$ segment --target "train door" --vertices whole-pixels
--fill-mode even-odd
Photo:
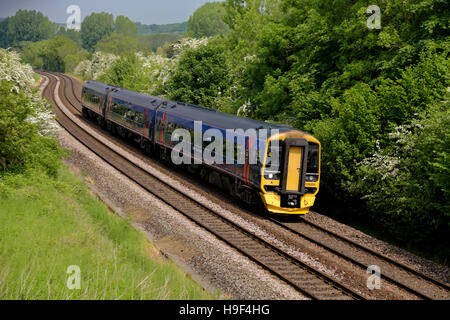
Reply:
[[[291,193],[304,194],[305,181],[306,167],[308,148],[308,144],[306,140],[302,139],[295,139],[287,138],[284,142],[284,151],[283,178],[282,187],[283,191],[287,193]]]
[[[104,116],[106,120],[109,120],[110,118],[110,112],[109,108],[110,104],[111,96],[107,95],[113,90],[109,90],[105,95],[103,101],[102,111],[102,115]]]
[[[149,109],[147,108],[145,108],[144,118],[143,133],[144,136],[150,138],[151,138],[150,135],[151,130],[150,127],[150,122]]]
[[[286,184],[286,191],[293,191],[297,192],[299,190],[300,176],[300,172],[302,165],[302,151],[303,151],[301,147],[294,146],[290,148],[288,158],[288,163],[287,168],[288,168]]]

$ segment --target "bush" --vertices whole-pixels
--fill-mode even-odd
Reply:
[[[450,148],[450,112],[448,98],[445,103],[436,104],[427,112],[423,112],[420,119],[394,129],[389,135],[392,144],[384,149],[378,148],[374,154],[359,163],[356,182],[352,187],[359,193],[363,194],[368,203],[372,217],[382,223],[384,229],[398,240],[411,243],[430,242],[440,243],[439,247],[448,249],[448,235],[450,231],[450,158],[448,152]]]
[[[23,50],[22,55],[24,62],[31,64],[34,68],[57,72],[73,72],[74,68],[83,60],[86,58],[87,52],[79,49],[78,45],[72,40],[63,36],[58,36],[52,39],[33,43],[29,42],[23,44]]]
[[[39,134],[39,125],[31,121],[32,117],[38,117],[41,110],[38,110],[38,105],[31,96],[23,91],[15,92],[12,84],[4,80],[0,82],[0,116],[0,158],[1,170],[21,170],[25,168],[41,168],[48,174],[55,175],[61,163],[60,158],[64,154],[55,138],[50,136],[46,136]]]
[[[34,79],[31,67],[20,63],[18,54],[4,49],[0,49],[0,132],[0,171],[13,170],[19,171],[29,168],[36,168],[43,169],[47,174],[55,175],[61,163],[60,158],[65,154],[56,140],[51,134],[54,130],[51,121],[52,117],[48,106],[33,90]]]
[[[116,60],[112,64],[98,79],[98,80],[125,88],[143,93],[157,96],[161,96],[165,95],[165,85],[168,80],[168,76],[172,69],[174,64],[174,60],[162,57],[152,53],[146,56],[140,53],[135,53],[129,52],[122,55]]]
[[[33,75],[34,73],[32,69],[29,65],[22,64],[20,59],[20,55],[16,52],[3,49],[0,49],[0,81],[5,80],[13,85],[13,89],[17,92],[21,90],[28,92],[30,92],[34,81]]]
[[[95,80],[99,78],[112,64],[118,57],[112,54],[100,52],[97,52],[92,55],[90,59],[82,60],[77,66],[74,71],[75,74],[80,76],[84,79],[89,80]]]
[[[208,107],[218,107],[216,100],[222,93],[224,89],[229,88],[229,83],[226,60],[223,54],[223,48],[211,42],[205,45],[201,45],[196,48],[188,49],[181,55],[176,68],[174,72],[169,79],[168,86],[169,97],[174,100],[198,104]]]

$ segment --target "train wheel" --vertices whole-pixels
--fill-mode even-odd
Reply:
[[[146,142],[145,147],[145,152],[148,154],[152,154],[153,152],[152,144],[150,142]]]
[[[205,181],[208,181],[209,179],[209,175],[207,169],[203,168],[201,168],[200,171],[200,178]]]
[[[110,131],[113,136],[117,136],[117,129],[115,124],[111,124],[111,128]]]
[[[82,116],[87,119],[89,118],[89,116],[87,108],[83,107],[82,110]]]

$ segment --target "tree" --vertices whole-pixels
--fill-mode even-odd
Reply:
[[[115,22],[115,32],[123,35],[130,36],[136,35],[138,32],[138,28],[134,22],[133,22],[128,18],[124,16],[117,16]]]
[[[110,35],[114,30],[114,20],[113,15],[103,12],[101,13],[93,13],[85,18],[82,23],[80,33],[81,31],[81,37],[83,49],[84,48],[89,51],[93,51],[97,43],[102,39]]]
[[[186,35],[190,37],[195,37],[199,38],[204,37],[209,37],[221,34],[225,34],[229,31],[229,27],[224,21],[226,13],[225,9],[222,3],[218,2],[213,2],[211,3],[207,3],[195,11],[193,15],[189,19],[187,28]]]
[[[168,84],[168,90],[171,99],[195,104],[199,104],[208,107],[217,107],[216,98],[221,95],[222,91],[229,86],[228,73],[226,61],[223,54],[224,48],[211,41],[206,45],[201,45],[196,48],[190,49],[184,52],[180,58],[178,65]]]
[[[138,78],[140,74],[142,65],[138,58],[134,52],[128,52],[121,55],[119,59],[116,60],[100,79],[101,81],[112,84],[129,89],[138,91],[135,87]]]
[[[78,63],[86,57],[86,53],[84,50],[80,50],[76,43],[71,39],[61,36],[54,37],[55,38],[38,42],[27,42],[23,44],[23,48],[22,57],[25,62],[30,63],[33,67],[50,71],[59,72],[67,72],[72,71]]]
[[[57,34],[63,36],[72,40],[80,47],[82,46],[82,42],[80,32],[73,29],[68,29],[61,27],[60,28]]]
[[[7,48],[9,43],[7,38],[8,24],[10,19],[9,17],[0,22],[0,47],[3,48]]]
[[[156,52],[156,50],[160,47],[164,46],[166,43],[169,44],[173,43],[177,41],[182,37],[176,34],[149,34],[147,35],[139,35],[138,37],[139,47],[141,51],[151,51]]]
[[[157,34],[159,33],[170,34],[174,33],[179,35],[183,35],[187,28],[188,21],[185,22],[181,23],[168,24],[160,25],[155,24],[149,25],[143,24],[139,22],[136,22],[136,26],[138,27],[138,33],[143,35],[148,34]]]
[[[17,52],[0,49],[0,95],[0,149],[0,171],[9,170],[17,172],[27,168],[42,168],[49,174],[55,175],[61,163],[60,159],[63,153],[56,138],[49,135],[53,132],[54,128],[51,124],[52,114],[45,100],[39,98],[37,93],[33,88],[34,81],[31,67],[20,62],[20,56]]]
[[[138,48],[138,42],[136,38],[128,36],[121,34],[114,33],[109,36],[102,39],[97,43],[95,47],[96,51],[100,51],[110,53],[117,55],[131,51],[136,51]]]
[[[57,31],[58,27],[55,23],[50,22],[49,19],[39,12],[34,10],[18,10],[15,15],[4,20],[0,25],[0,41],[3,47],[13,46],[14,47],[19,47],[22,41],[32,41],[34,42],[48,39],[54,35]]]

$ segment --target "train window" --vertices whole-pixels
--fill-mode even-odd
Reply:
[[[97,98],[99,97],[95,96],[97,95],[91,94],[89,96],[89,101],[92,105],[97,106],[98,106]]]
[[[319,145],[314,143],[309,143],[309,149],[307,163],[307,173],[318,174],[319,172]]]
[[[120,112],[119,112],[121,116],[126,117],[127,108],[122,104],[120,106]]]
[[[130,109],[129,108],[126,112],[126,116],[127,120],[134,121],[135,119],[135,111]]]
[[[241,156],[240,155],[242,152],[242,146],[236,142],[234,144],[234,157],[235,161],[238,161],[239,160]]]
[[[273,145],[270,141],[268,148],[265,170],[264,171],[264,175],[265,179],[274,180],[279,180],[281,175],[280,165],[281,161],[282,151],[281,143],[277,146]]]
[[[168,121],[167,126],[166,133],[170,136],[172,135],[174,126],[173,127],[173,123],[169,122]]]
[[[136,112],[136,122],[139,124],[143,124],[144,122],[144,114],[139,112]]]

